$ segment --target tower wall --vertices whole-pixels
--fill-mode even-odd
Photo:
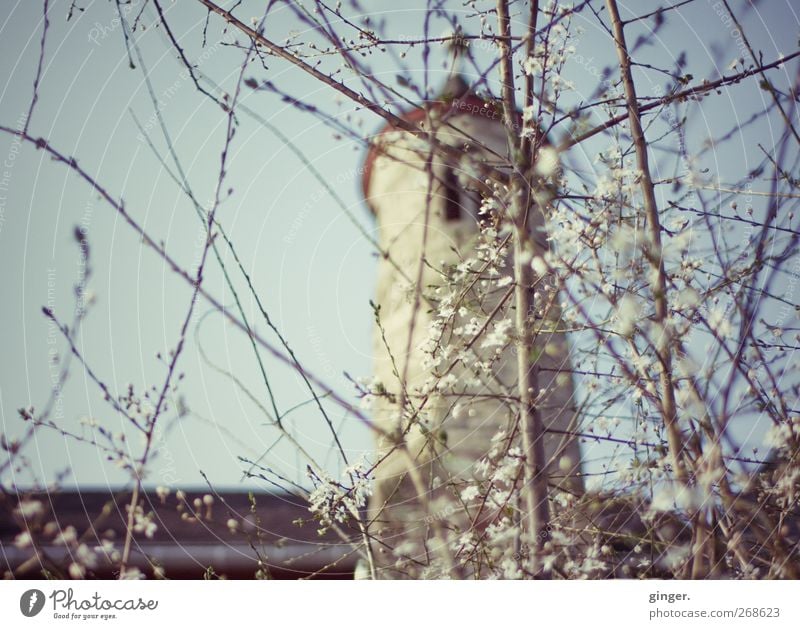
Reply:
[[[437,302],[436,287],[444,283],[440,269],[473,255],[479,232],[478,220],[479,194],[467,192],[468,183],[477,183],[465,164],[454,165],[433,154],[427,143],[401,131],[389,130],[378,136],[366,179],[367,199],[376,216],[379,242],[391,259],[380,259],[375,300],[380,308],[380,324],[373,333],[374,374],[393,398],[379,397],[373,407],[373,419],[389,437],[377,440],[376,488],[370,504],[370,517],[375,520],[375,530],[386,546],[380,551],[417,541],[419,558],[432,543],[432,517],[462,529],[467,523],[459,520],[458,507],[442,506],[453,503],[453,488],[438,485],[441,481],[479,478],[475,464],[490,451],[493,435],[514,427],[516,405],[503,394],[516,389],[517,364],[513,342],[497,356],[497,348],[472,346],[480,358],[498,357],[492,376],[479,385],[455,386],[457,393],[418,395],[433,369],[426,365],[426,343]],[[567,345],[563,334],[548,332],[537,337],[536,348],[540,388],[549,390],[540,408],[545,428],[569,431],[575,408]],[[437,122],[437,139],[501,164],[507,153],[506,132],[497,115],[473,115],[451,108],[444,113],[449,126]],[[578,491],[583,488],[579,473],[580,456],[577,441],[555,431],[547,435],[544,442],[552,483]],[[501,302],[509,287],[483,297],[479,307],[487,314],[499,306],[501,316],[513,316],[513,298]],[[531,233],[539,252],[546,246],[542,217],[531,210]],[[398,402],[407,393],[418,411],[415,417],[399,417]],[[461,218],[452,219],[452,174],[455,171]],[[470,367],[458,364],[450,373],[460,381],[469,379]],[[420,285],[424,296],[415,307],[415,285],[422,258],[428,262],[422,266]],[[471,318],[467,312],[444,331],[448,334]],[[407,476],[412,460],[419,473],[416,484]],[[511,276],[513,267],[510,252],[501,273]],[[400,434],[410,456],[394,448]],[[559,319],[556,305],[544,315],[553,322]],[[421,500],[418,489],[420,479],[426,486],[426,495]],[[435,367],[440,373],[449,366],[450,359]]]

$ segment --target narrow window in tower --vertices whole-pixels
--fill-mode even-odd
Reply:
[[[458,186],[459,184],[455,173],[451,167],[447,166],[444,168],[443,179],[444,193],[445,197],[444,216],[446,221],[455,221],[461,219],[461,203]]]

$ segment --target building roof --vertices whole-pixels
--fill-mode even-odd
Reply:
[[[154,565],[162,565],[166,578],[201,578],[211,566],[215,574],[232,578],[253,578],[259,567],[256,549],[264,560],[266,571],[270,578],[285,579],[308,578],[352,578],[356,557],[352,546],[332,532],[320,536],[305,502],[292,496],[263,493],[254,493],[255,507],[251,505],[248,491],[217,492],[210,508],[201,501],[206,492],[186,490],[186,500],[179,501],[174,492],[163,501],[154,491],[144,492],[144,514],[152,512],[153,531],[135,533],[130,564],[152,577]],[[28,521],[31,530],[40,530],[43,522],[54,521],[60,531],[72,526],[89,548],[98,548],[104,539],[112,540],[116,549],[121,549],[127,527],[127,507],[131,497],[128,492],[113,493],[107,490],[75,490],[29,496],[43,503],[45,514],[40,523]],[[45,561],[37,560],[32,549],[15,547],[14,539],[26,526],[11,515],[17,497],[0,495],[0,503],[11,500],[10,504],[0,504],[0,574],[10,571],[17,577],[42,578],[42,569],[55,567],[65,572],[72,560],[72,550],[52,541],[54,535],[42,536]],[[115,564],[99,553],[104,560],[86,574],[90,578],[115,578]],[[232,533],[228,524],[229,520],[236,522],[236,531]],[[194,506],[197,498],[202,502],[199,510]],[[348,532],[351,539],[359,538],[352,532]]]

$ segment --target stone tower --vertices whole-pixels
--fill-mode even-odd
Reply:
[[[404,118],[427,128],[440,142],[461,149],[466,157],[460,164],[432,149],[429,143],[388,125],[376,135],[366,158],[363,183],[364,196],[377,221],[378,240],[385,254],[379,261],[375,302],[379,308],[379,322],[374,329],[374,375],[385,392],[373,405],[373,419],[385,434],[378,439],[375,489],[369,506],[370,528],[377,538],[374,548],[381,577],[423,576],[442,539],[470,527],[450,480],[478,478],[476,464],[492,448],[492,437],[502,430],[513,430],[515,406],[498,392],[516,388],[517,372],[514,343],[482,349],[477,342],[470,350],[479,358],[492,351],[496,359],[493,378],[481,385],[454,386],[459,394],[418,393],[435,368],[441,374],[449,365],[430,366],[426,356],[426,342],[437,305],[435,288],[443,283],[442,268],[451,267],[473,254],[479,237],[480,183],[468,163],[480,160],[498,165],[508,160],[507,138],[501,112],[471,92],[458,76],[450,79],[439,98],[405,114]],[[536,360],[539,367],[539,386],[546,391],[539,406],[547,433],[544,445],[551,485],[581,492],[580,455],[577,440],[568,436],[574,416],[573,390],[566,339],[552,330],[536,337]],[[500,292],[477,306],[486,314],[496,308],[500,315],[513,313],[513,298],[501,303]],[[546,247],[542,215],[530,210],[531,236],[540,252]],[[456,364],[449,373],[459,380],[469,372],[469,364]],[[557,304],[543,316],[554,323],[560,319]],[[399,408],[405,398],[416,411],[401,416]],[[470,320],[469,314],[458,315],[451,328]],[[512,276],[510,254],[503,272]]]

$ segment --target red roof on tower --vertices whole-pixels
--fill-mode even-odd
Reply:
[[[410,110],[399,116],[404,120],[414,123],[422,122],[431,110],[442,112],[452,110],[454,115],[461,114],[469,114],[500,121],[503,113],[491,103],[473,93],[468,85],[460,75],[454,75],[445,84],[437,99],[427,101],[424,105]],[[381,150],[373,140],[384,134],[396,130],[394,125],[388,123],[377,132],[370,145],[365,158],[362,180],[362,193],[369,207],[369,188],[374,162]]]

